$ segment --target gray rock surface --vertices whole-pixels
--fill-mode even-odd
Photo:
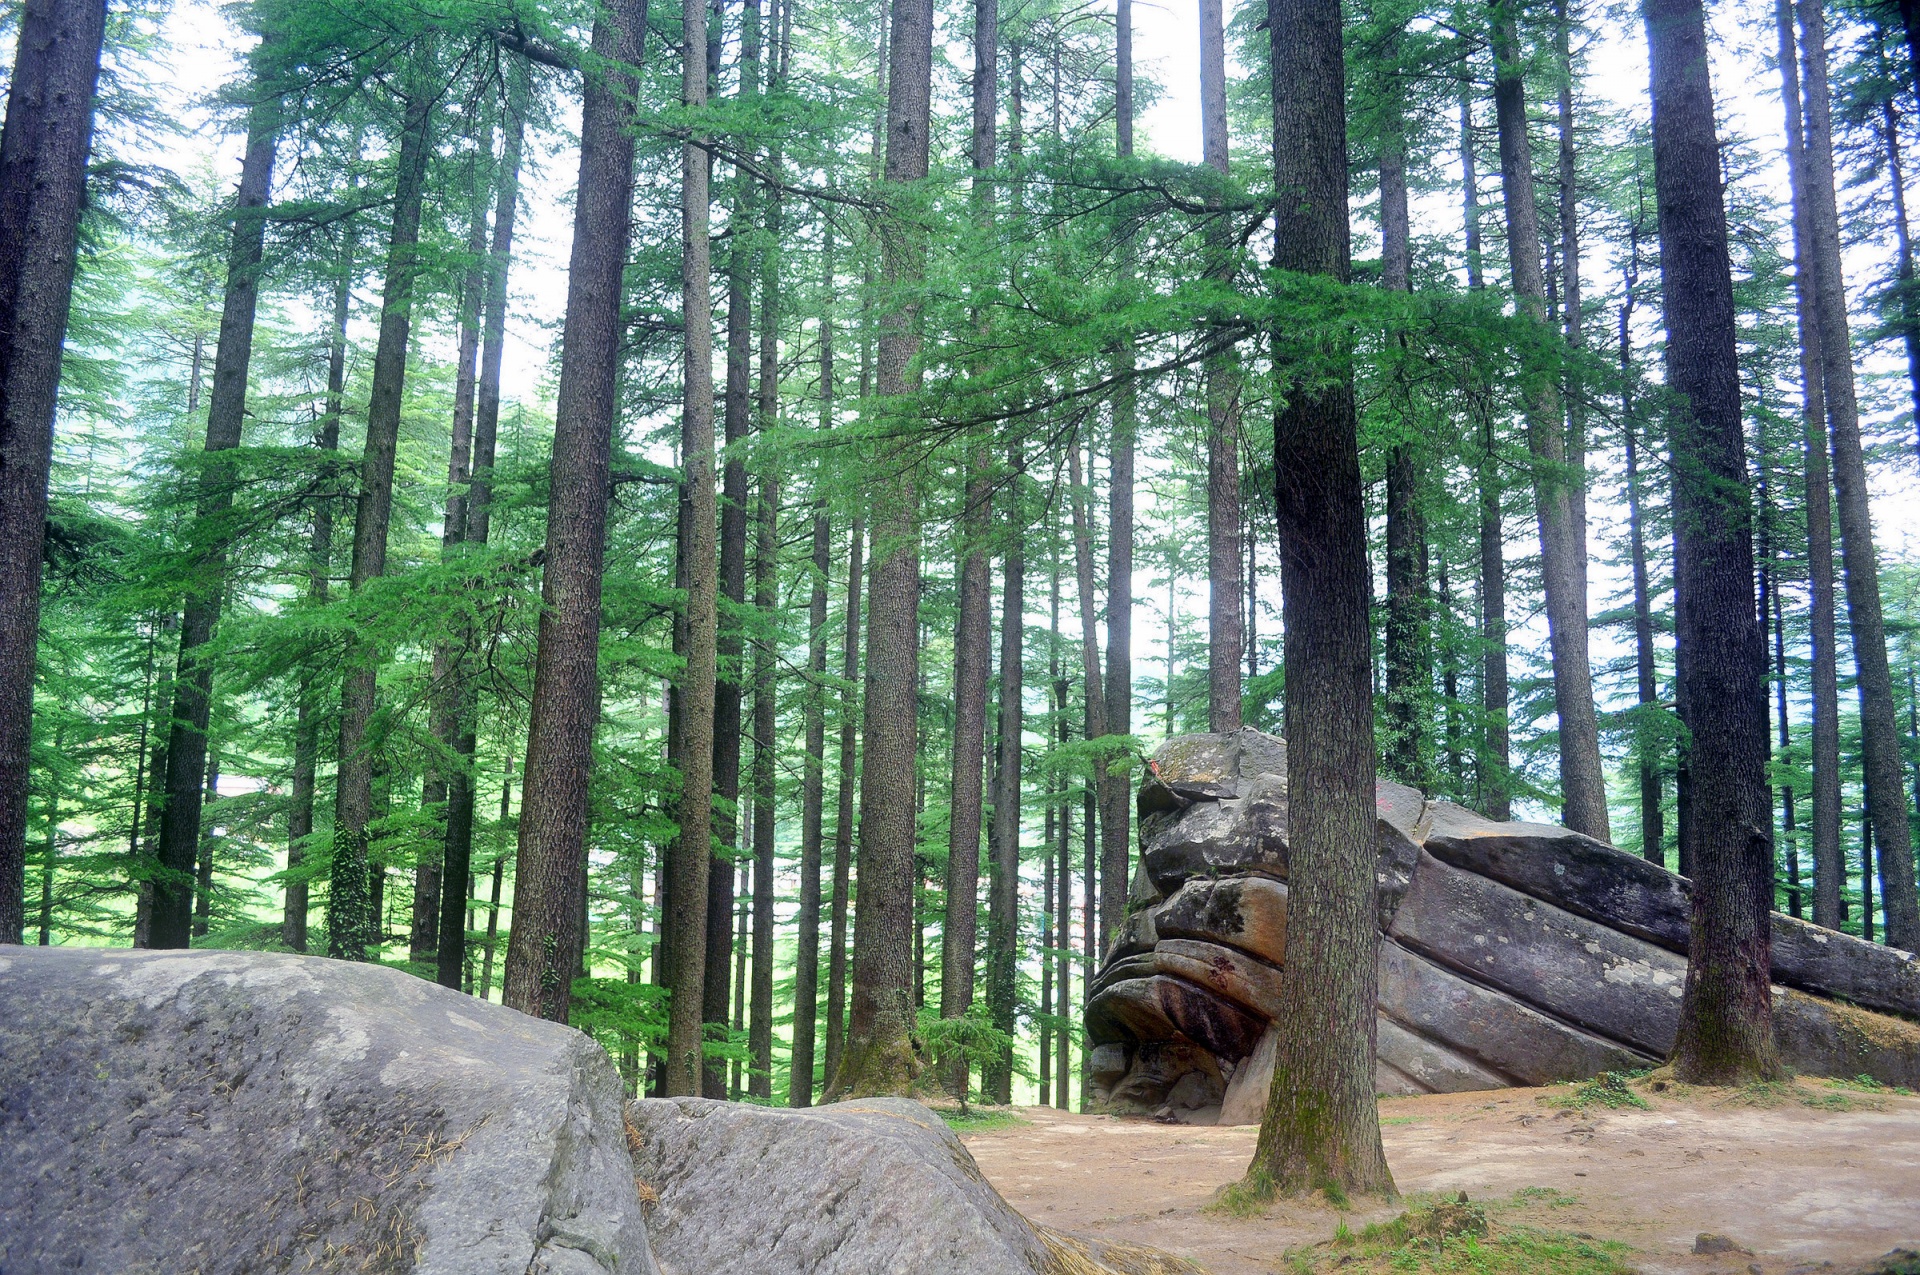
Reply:
[[[1381,931],[1376,1082],[1383,1092],[1431,1092],[1547,1083],[1656,1064],[1675,1040],[1685,979],[1691,882],[1652,863],[1557,826],[1495,821],[1384,781],[1378,787],[1377,916]],[[1091,983],[1085,1018],[1096,1056],[1095,1089],[1115,1110],[1153,1111],[1181,1086],[1184,1065],[1227,1075],[1220,1119],[1234,1123],[1257,1118],[1270,1077],[1288,913],[1287,777],[1285,744],[1253,730],[1175,738],[1157,753],[1139,796],[1142,860],[1148,893],[1136,882],[1133,916]],[[1775,913],[1773,919],[1776,1034],[1788,1065],[1813,1074],[1871,1076],[1889,1085],[1920,1082],[1920,959]]]
[[[963,1144],[937,1115],[910,1099],[874,1099],[796,1110],[686,1098],[635,1100],[626,1107],[635,1135],[634,1169],[659,1195],[649,1223],[663,1275],[1091,1275],[1107,1272],[1177,1269],[1170,1258],[1141,1251],[1123,1255],[1031,1225],[986,1181]]]
[[[69,948],[0,948],[0,1234],[0,1271],[109,1273],[364,1271],[454,1275],[644,1275],[655,1270],[623,1134],[620,1081],[603,1051],[585,1036],[384,968],[289,955],[211,951],[152,953]]]

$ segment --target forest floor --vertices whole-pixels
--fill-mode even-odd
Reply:
[[[1639,1091],[1646,1107],[1603,1105],[1608,1095],[1570,1086],[1381,1100],[1385,1149],[1398,1186],[1412,1201],[1463,1192],[1488,1208],[1496,1227],[1534,1227],[1609,1243],[1619,1265],[1651,1275],[1803,1275],[1827,1265],[1847,1272],[1899,1246],[1920,1248],[1920,1097],[1804,1079],[1750,1090]],[[1236,1218],[1205,1206],[1247,1167],[1257,1132],[1253,1127],[1211,1128],[1021,1107],[1022,1123],[963,1135],[980,1168],[1007,1199],[1033,1221],[1097,1238],[1148,1245],[1195,1260],[1213,1275],[1265,1275],[1306,1266],[1288,1255],[1329,1239],[1344,1220],[1353,1229],[1395,1216],[1396,1208],[1282,1205],[1257,1218]],[[1703,1231],[1730,1238],[1737,1250],[1696,1256],[1695,1240]]]

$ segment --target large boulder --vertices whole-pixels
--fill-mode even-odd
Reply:
[[[939,1117],[915,1101],[885,1098],[795,1110],[686,1098],[636,1100],[626,1107],[633,1133],[635,1170],[659,1198],[650,1218],[653,1240],[664,1275],[1029,1275],[1169,1275],[1190,1269],[1186,1263],[1151,1251],[1078,1239],[1029,1223],[985,1180],[965,1147]]]
[[[110,1273],[366,1271],[447,1275],[643,1275],[656,1271],[623,1131],[620,1081],[604,1052],[584,1035],[381,967],[278,954],[0,948],[0,1272]]]
[[[1552,825],[1498,822],[1384,781],[1377,792],[1377,915],[1381,931],[1375,1083],[1384,1092],[1454,1091],[1551,1082],[1655,1064],[1673,1047],[1685,981],[1691,884],[1686,878],[1591,838]],[[1117,1110],[1164,1110],[1190,1071],[1201,1073],[1186,1091],[1207,1090],[1225,1076],[1222,1121],[1257,1118],[1271,1074],[1288,913],[1286,745],[1255,730],[1175,738],[1154,757],[1139,795],[1144,892],[1091,986],[1085,1019],[1094,1049],[1096,1094]],[[1777,1039],[1789,1065],[1813,1074],[1871,1076],[1886,1084],[1913,1085],[1920,1067],[1920,962],[1908,954],[1775,914],[1772,921]]]

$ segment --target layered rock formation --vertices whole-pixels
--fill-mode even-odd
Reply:
[[[1382,1093],[1448,1092],[1567,1080],[1657,1064],[1673,1046],[1685,976],[1690,882],[1638,857],[1554,825],[1494,822],[1396,783],[1379,784],[1378,861],[1379,982],[1376,1081]],[[1095,978],[1086,1011],[1096,1094],[1116,1109],[1237,1122],[1257,1120],[1271,1073],[1274,1020],[1286,945],[1288,844],[1285,743],[1255,730],[1172,739],[1156,756],[1139,794],[1141,857],[1129,918]],[[1776,1026],[1782,1052],[1794,1069],[1811,1074],[1873,1077],[1885,1083],[1920,1087],[1920,964],[1911,955],[1776,914],[1772,917]]]
[[[622,1121],[620,1081],[605,1053],[586,1036],[379,966],[242,951],[141,952],[4,947],[0,957],[0,1272],[352,1272],[463,1275],[647,1275],[655,1271]]]

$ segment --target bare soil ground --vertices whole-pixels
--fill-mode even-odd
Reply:
[[[1900,1246],[1920,1247],[1920,1097],[1863,1093],[1804,1079],[1760,1093],[1701,1090],[1645,1094],[1651,1108],[1563,1107],[1573,1087],[1384,1099],[1380,1108],[1386,1149],[1398,1186],[1407,1195],[1467,1192],[1475,1201],[1505,1202],[1495,1218],[1630,1244],[1626,1262],[1649,1275],[1804,1275],[1827,1264],[1843,1272]],[[1284,1205],[1245,1221],[1203,1210],[1221,1186],[1240,1177],[1253,1151],[1256,1129],[1193,1127],[1021,1107],[1025,1124],[964,1135],[979,1166],[1007,1199],[1034,1221],[1084,1235],[1149,1245],[1195,1260],[1214,1275],[1264,1275],[1286,1269],[1286,1250],[1327,1240],[1343,1218],[1353,1227],[1394,1215],[1393,1207],[1360,1207],[1345,1215],[1323,1205]],[[1692,1248],[1702,1231],[1726,1235],[1747,1251],[1697,1257]]]

